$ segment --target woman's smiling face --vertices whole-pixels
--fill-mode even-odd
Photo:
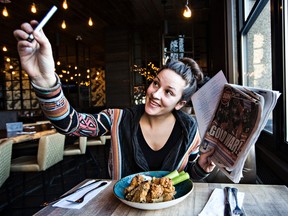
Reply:
[[[163,69],[154,79],[148,88],[146,93],[146,97],[145,110],[147,114],[152,115],[158,115],[165,114],[171,112],[174,108],[178,110],[185,105],[186,101],[180,101],[183,91],[186,86],[186,82],[180,75],[176,74],[173,70],[167,69]]]

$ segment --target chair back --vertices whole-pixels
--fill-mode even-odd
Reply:
[[[57,133],[55,134],[47,135],[40,138],[39,142],[37,158],[39,166],[40,166],[40,170],[43,171],[63,160],[64,148],[65,139],[65,135],[59,134],[61,133]]]
[[[0,187],[2,186],[9,176],[10,174],[11,158],[12,152],[12,148],[13,140],[9,140],[9,139],[0,144]]]
[[[111,139],[111,135],[102,135],[104,136],[100,136],[100,141],[101,139],[102,144],[106,144],[106,140]]]
[[[103,140],[99,139],[101,138],[95,137],[97,138],[92,137],[88,137],[87,140],[87,146],[92,146],[103,145]]]
[[[79,137],[79,146],[81,154],[85,154],[86,153],[87,141],[87,137]]]

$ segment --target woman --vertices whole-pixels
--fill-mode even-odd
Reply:
[[[63,94],[59,78],[54,72],[54,63],[51,45],[43,31],[33,33],[33,28],[38,24],[36,21],[22,24],[20,29],[14,31],[14,35],[18,41],[18,47],[22,68],[28,73],[44,114],[55,126],[60,133],[72,136],[97,136],[111,133],[111,152],[109,162],[109,170],[112,179],[119,179],[133,173],[151,170],[163,170],[172,171],[176,169],[188,172],[193,179],[201,179],[207,176],[215,167],[214,163],[209,160],[213,152],[202,153],[198,158],[198,149],[200,140],[195,120],[180,110],[190,99],[192,94],[196,91],[197,83],[202,81],[203,75],[196,62],[187,58],[180,61],[172,61],[161,69],[147,90],[145,105],[139,105],[132,108],[120,109],[108,109],[96,114],[79,113],[72,108]],[[31,32],[35,39],[31,42],[26,40]]]

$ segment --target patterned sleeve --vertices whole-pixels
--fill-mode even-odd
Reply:
[[[56,85],[51,88],[43,88],[38,86],[31,82],[37,97],[39,101],[40,106],[44,114],[51,122],[59,132],[65,134],[73,136],[95,136],[108,134],[110,130],[111,126],[111,121],[113,114],[113,109],[109,109],[101,111],[100,113],[94,114],[78,113],[70,104],[63,93],[59,77],[55,74],[57,81]]]

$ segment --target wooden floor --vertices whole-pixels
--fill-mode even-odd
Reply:
[[[52,200],[58,197],[66,191],[87,178],[109,178],[107,170],[107,164],[108,150],[103,146],[98,146],[96,147],[90,147],[87,153],[82,157],[65,156],[63,162],[56,165],[45,172],[45,179],[50,182],[45,183],[48,184],[45,199],[42,184],[42,173],[26,173],[24,178],[23,173],[12,173],[10,177],[0,189],[0,216],[30,216],[41,209],[41,205],[46,201]],[[23,178],[25,182],[25,189],[26,193],[23,197]],[[63,177],[62,179],[61,173],[63,173]],[[90,152],[91,152],[93,156],[92,158]],[[96,163],[94,160],[96,157]]]

